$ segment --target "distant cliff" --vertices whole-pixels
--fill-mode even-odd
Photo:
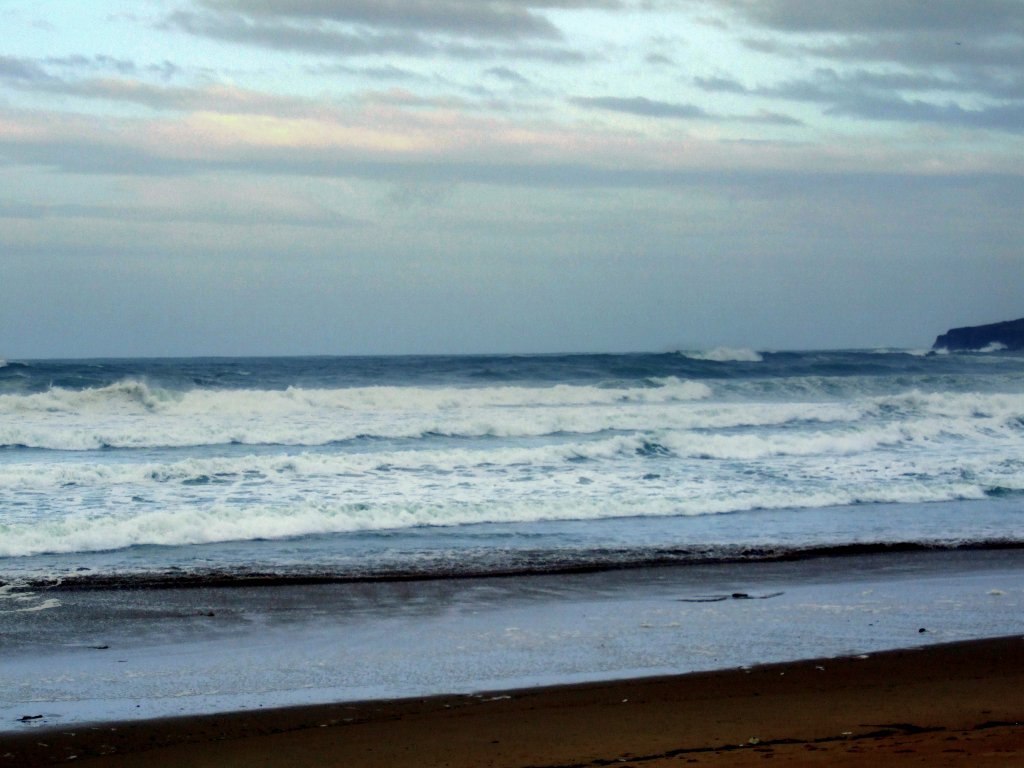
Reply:
[[[1011,350],[1024,350],[1024,318],[1015,320],[985,325],[958,328],[952,329],[937,337],[932,349],[965,350],[981,350],[998,343]]]

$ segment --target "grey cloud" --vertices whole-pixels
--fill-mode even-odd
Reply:
[[[54,79],[43,67],[33,60],[6,56],[0,56],[0,78],[6,80],[27,83],[41,83],[50,81]]]
[[[207,159],[162,157],[136,149],[85,142],[72,143],[18,142],[0,140],[0,156],[10,163],[35,164],[77,174],[152,176],[192,175],[215,172],[250,173],[327,178],[357,178],[375,182],[413,184],[477,184],[558,189],[611,188],[676,189],[719,187],[752,197],[772,199],[788,196],[802,198],[816,190],[873,199],[880,189],[890,194],[897,188],[904,195],[925,194],[934,189],[940,178],[930,174],[880,173],[809,173],[798,171],[720,171],[634,167],[612,168],[586,163],[536,164],[531,163],[454,161],[443,163],[430,160],[393,161],[362,157],[343,156],[331,151],[287,150],[244,157]],[[948,189],[986,188],[996,200],[1021,196],[1018,175],[972,174],[942,175],[941,184]],[[15,212],[22,216],[40,212],[26,209]]]
[[[674,60],[664,54],[656,53],[652,53],[645,56],[645,63],[658,66],[670,66],[675,64]]]
[[[414,29],[404,28],[343,27],[329,23],[316,23],[269,17],[256,17],[235,13],[199,13],[176,11],[168,16],[162,24],[162,28],[179,30],[194,35],[244,45],[250,45],[285,51],[302,51],[339,57],[393,55],[420,57],[446,56],[465,59],[485,59],[499,57],[542,60],[554,63],[570,63],[582,61],[586,58],[577,52],[558,45],[492,44],[432,37]]]
[[[712,92],[722,92],[746,94],[750,91],[744,86],[734,79],[722,77],[704,78],[697,77],[693,81],[696,85],[704,90]]]
[[[880,120],[922,122],[1021,132],[1013,122],[1024,96],[1024,3],[1019,0],[935,0],[925,3],[914,0],[860,0],[854,3],[812,3],[805,0],[709,0],[755,28],[782,35],[765,34],[743,41],[748,48],[764,54],[830,62],[841,68],[862,67],[830,78],[819,74],[801,81],[747,88],[726,77],[695,81],[704,90],[826,103],[828,113]],[[947,103],[935,104],[944,93]]]
[[[167,81],[181,73],[181,68],[167,60],[159,63],[142,66],[134,61],[101,54],[86,56],[78,54],[60,57],[51,57],[35,60],[11,60],[21,62],[22,66],[27,72],[36,74],[36,79],[44,79],[52,77],[47,73],[50,69],[65,70],[75,74],[85,73],[112,72],[122,75],[136,75],[142,72],[158,76]],[[0,76],[2,76],[2,65],[0,65]]]
[[[507,67],[500,66],[490,68],[486,70],[486,74],[504,81],[516,84],[525,85],[530,83],[529,79],[514,70]]]
[[[570,100],[576,105],[591,109],[599,109],[650,117],[661,118],[693,119],[698,118],[705,119],[711,117],[706,111],[696,105],[666,102],[648,99],[644,97],[577,97]]]
[[[324,209],[282,213],[263,209],[242,211],[225,208],[221,210],[170,209],[72,204],[51,205],[25,203],[21,204],[0,204],[0,218],[37,220],[46,219],[91,219],[121,222],[153,222],[157,223],[176,222],[251,225],[262,224],[280,224],[292,226],[337,228],[363,225],[364,221]]]
[[[195,35],[235,43],[260,46],[281,50],[301,50],[338,56],[369,55],[395,53],[409,55],[435,55],[438,48],[415,33],[403,32],[398,33],[354,32],[316,26],[256,21],[237,14],[201,14],[179,11],[171,14],[164,25]]]
[[[574,104],[590,109],[599,109],[661,119],[690,119],[711,120],[769,125],[802,125],[801,120],[775,112],[763,111],[750,115],[730,115],[710,113],[695,105],[651,100],[643,97],[577,97],[569,100]]]
[[[911,122],[927,122],[1003,131],[1016,134],[1024,134],[1024,104],[1017,104],[976,109],[966,109],[954,103],[935,104],[918,100],[903,99],[898,97],[862,97],[836,103],[826,111],[830,113],[870,119]]]
[[[926,33],[890,33],[873,36],[858,36],[827,44],[805,44],[793,48],[800,55],[808,55],[840,61],[883,62],[918,66],[943,65],[958,70],[986,67],[1004,67],[1019,70],[1024,59],[1024,35],[1015,37],[998,34],[976,38],[965,36],[963,40]]]
[[[695,78],[694,83],[704,90],[742,94],[766,98],[821,103],[826,114],[885,121],[924,122],[1024,133],[1024,104],[1017,100],[1006,103],[973,108],[966,108],[948,99],[942,103],[901,95],[901,92],[926,93],[977,93],[973,83],[927,74],[885,73],[858,71],[843,75],[832,69],[822,67],[809,78],[788,81],[771,86],[747,87],[729,78]],[[1017,83],[1004,88],[1005,95],[1012,95],[1021,85]]]
[[[517,187],[567,188],[676,187],[705,183],[709,177],[724,178],[734,176],[703,171],[637,168],[608,168],[586,163],[534,163],[455,160],[441,163],[434,160],[414,160],[394,161],[329,150],[284,148],[226,157],[186,158],[165,156],[135,147],[107,144],[82,138],[74,141],[10,140],[0,138],[0,159],[11,164],[27,164],[56,169],[70,174],[144,176],[186,176],[206,173],[227,172],[331,178],[356,178],[382,182],[447,184],[472,183]]]
[[[1018,0],[931,0],[861,0],[845,3],[822,3],[803,0],[714,0],[719,5],[734,10],[757,25],[784,32],[830,32],[846,34],[889,32],[944,32],[965,37],[971,34],[1024,33],[1024,5]]]
[[[329,64],[306,67],[306,71],[312,74],[319,75],[345,74],[374,80],[389,81],[426,81],[432,79],[417,72],[389,64],[381,66],[372,66],[360,67],[341,64]]]
[[[564,8],[619,7],[617,0],[203,0],[202,5],[216,11],[229,10],[249,15],[281,20],[328,21],[392,29],[439,32],[461,36],[511,38],[559,38],[560,34],[556,27],[537,10],[548,8]]]
[[[469,45],[457,43],[449,43],[439,46],[438,50],[445,55],[455,58],[474,60],[497,58],[544,61],[555,64],[576,64],[588,61],[591,57],[572,49],[559,46],[517,45],[499,46]]]
[[[962,41],[951,36],[937,36],[931,33],[909,31],[905,32],[891,31],[874,35],[855,35],[828,42],[802,42],[805,38],[795,40],[790,37],[779,39],[759,37],[744,39],[744,45],[749,49],[766,54],[805,59],[809,57],[833,60],[837,62],[882,63],[912,67],[928,67],[943,66],[958,72],[996,68],[1019,70],[1024,54],[1024,36],[996,35],[968,38]]]
[[[138,69],[137,65],[132,61],[104,55],[97,55],[90,57],[79,55],[73,55],[64,57],[51,57],[44,60],[47,65],[55,66],[77,70],[98,71],[115,71],[121,74],[134,74]]]
[[[273,96],[256,92],[216,87],[204,88],[172,87],[164,85],[154,85],[137,80],[88,78],[77,80],[68,80],[46,75],[29,80],[6,77],[0,66],[0,78],[19,89],[58,94],[79,98],[138,104],[159,110],[182,111],[194,111],[201,110],[228,113],[249,113],[302,114],[312,109],[310,104],[300,99]]]
[[[743,122],[758,123],[768,125],[791,126],[797,126],[805,124],[801,120],[785,114],[762,110],[756,114],[742,117],[737,119]]]

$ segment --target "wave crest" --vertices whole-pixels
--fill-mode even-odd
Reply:
[[[711,350],[691,352],[681,352],[683,356],[693,360],[713,362],[763,362],[763,356],[754,350],[745,348],[737,348],[719,347]]]

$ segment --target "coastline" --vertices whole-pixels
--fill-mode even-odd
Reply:
[[[1024,631],[1024,551],[1007,550],[882,554],[788,562],[628,569],[584,574],[400,582],[171,589],[44,590],[11,593],[12,609],[0,613],[0,740],[22,731],[56,728],[71,731],[97,721],[121,722],[357,701],[377,701],[686,674],[813,658],[840,657],[1017,634]]]
[[[608,764],[658,766],[693,764],[730,766],[761,765],[770,757],[773,765],[899,765],[924,762],[929,765],[1007,765],[1024,759],[1024,636],[1015,635],[852,656],[781,663],[747,668],[471,694],[350,703],[29,730],[0,735],[0,766],[42,766],[68,763],[128,768],[141,765],[248,766],[322,765],[379,766],[583,766]]]

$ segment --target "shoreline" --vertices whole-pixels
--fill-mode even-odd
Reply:
[[[845,560],[839,572],[833,562],[815,561],[624,570],[589,574],[427,582],[153,590],[66,590],[17,595],[19,610],[0,612],[0,740],[25,728],[20,718],[41,716],[34,725],[72,731],[92,721],[118,722],[355,701],[376,701],[684,674],[814,658],[828,658],[1018,634],[1024,612],[1024,563],[1020,551],[876,555]]]
[[[316,705],[147,720],[36,728],[0,735],[0,766],[42,766],[78,762],[100,766],[172,765],[221,766],[349,765],[354,766],[586,766],[610,763],[654,767],[671,764],[762,765],[770,757],[773,765],[899,765],[926,760],[928,765],[1007,765],[1011,759],[1024,760],[1024,635],[1015,635],[851,656],[770,664],[756,667],[469,694]]]
[[[45,577],[26,574],[11,576],[0,572],[0,586],[23,590],[60,592],[122,589],[145,590],[257,588],[288,586],[301,587],[328,585],[392,584],[556,576],[574,576],[665,568],[751,566],[834,560],[839,563],[883,555],[905,556],[932,555],[1012,554],[1024,551],[1024,540],[996,537],[968,541],[945,540],[927,541],[903,540],[856,542],[802,546],[768,545],[718,546],[714,548],[683,547],[647,548],[646,554],[638,555],[637,550],[624,547],[620,550],[605,548],[588,552],[577,561],[556,560],[542,561],[549,553],[542,550],[525,550],[525,563],[505,568],[448,564],[446,570],[389,569],[361,572],[352,569],[335,571],[325,567],[268,569],[249,568],[233,570],[222,568],[171,569],[140,572],[111,572],[89,573],[87,569]]]

